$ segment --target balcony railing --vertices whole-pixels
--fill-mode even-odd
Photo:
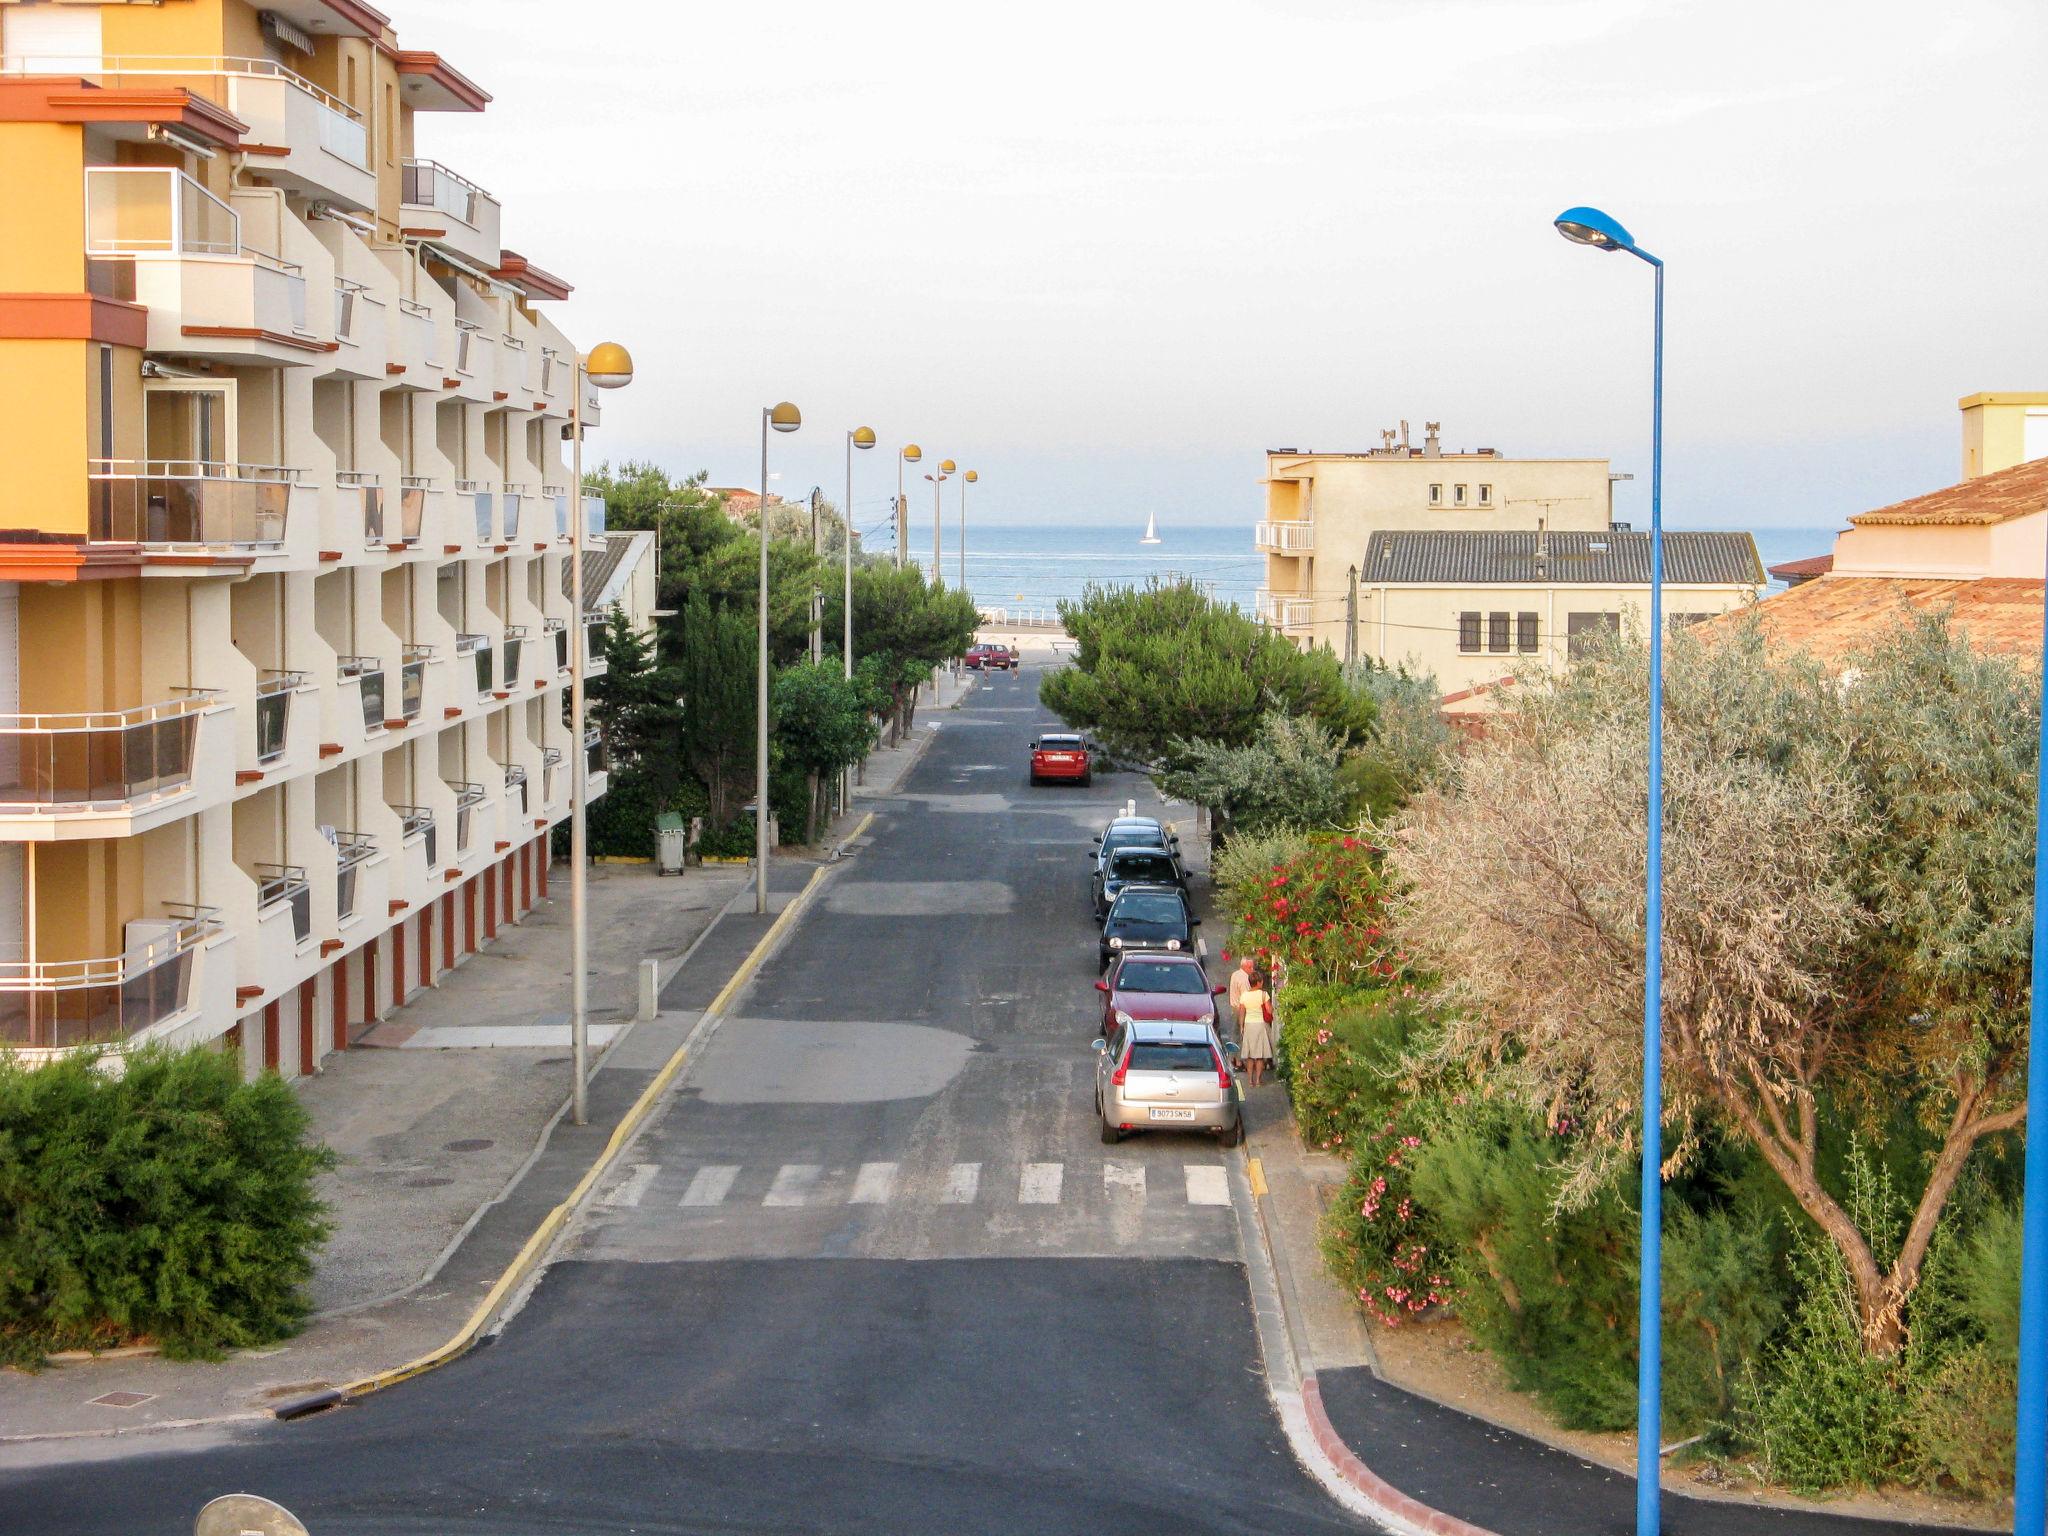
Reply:
[[[274,549],[285,541],[290,490],[300,474],[293,468],[207,461],[92,459],[88,460],[89,540],[171,547]]]
[[[496,202],[490,194],[474,183],[431,160],[413,159],[404,162],[402,177],[402,202],[409,205],[434,208],[473,227],[479,225],[482,201]]]
[[[513,541],[519,537],[523,504],[529,498],[530,493],[508,487],[502,494],[502,539],[508,542]]]
[[[546,487],[546,493],[552,501],[555,523],[555,536],[558,541],[567,542],[571,537],[570,516],[570,497],[565,487]]]
[[[334,836],[338,856],[337,873],[337,911],[339,919],[347,921],[355,915],[357,884],[357,871],[377,853],[375,841],[369,834],[355,831],[335,831]]]
[[[130,941],[121,955],[81,960],[0,962],[0,1044],[33,1048],[58,1048],[115,1042],[133,1037],[188,1010],[193,953],[224,928],[215,908],[166,904],[169,920],[145,925],[151,936]]]
[[[288,740],[289,712],[293,693],[306,682],[306,673],[279,669],[265,669],[260,672],[256,693],[256,723],[257,761],[267,764],[274,761],[284,753]]]
[[[401,840],[408,843],[417,838],[423,842],[427,865],[430,872],[438,867],[437,840],[437,826],[433,811],[429,808],[405,805],[395,805],[391,808],[401,817]]]
[[[335,298],[334,333],[337,341],[353,341],[353,325],[357,296],[367,291],[367,285],[350,279],[336,278],[334,286]]]
[[[456,650],[458,655],[471,654],[485,643],[486,637],[479,633],[459,632],[456,637]]]
[[[195,692],[182,699],[101,713],[0,715],[0,812],[15,814],[124,808],[185,789],[191,781],[198,716],[217,702],[213,692]]]
[[[469,496],[474,508],[477,542],[481,544],[495,543],[494,532],[493,492],[479,488],[476,481],[458,480],[455,487],[459,493]]]
[[[558,672],[567,672],[570,668],[568,632],[566,621],[559,618],[549,618],[544,621],[543,627],[544,633],[552,637],[555,666]]]
[[[291,911],[295,943],[303,944],[311,937],[311,902],[310,883],[302,866],[258,862],[252,867],[258,884],[257,906],[260,913],[288,903]]]
[[[338,681],[345,684],[353,680],[359,684],[363,720],[366,731],[382,730],[387,717],[385,706],[385,669],[379,658],[357,656],[338,657]]]
[[[365,546],[382,546],[386,541],[384,503],[381,486],[376,475],[358,471],[335,471],[337,491],[356,494],[360,500]]]
[[[608,767],[608,755],[601,731],[595,728],[586,730],[585,741],[586,771],[589,775],[604,772]]]
[[[559,770],[564,757],[560,749],[550,747],[542,750],[543,796],[544,804],[552,804],[556,801]]]
[[[586,529],[586,537],[600,538],[606,533],[607,505],[603,497],[598,495],[586,494],[583,498]]]
[[[606,664],[608,655],[608,618],[601,614],[588,614],[584,621],[586,650],[585,661],[586,669]]]
[[[236,257],[243,254],[239,217],[232,207],[174,167],[126,166],[95,166],[85,169],[86,249],[88,256],[131,256],[141,254]]]
[[[472,811],[485,800],[486,792],[482,785],[468,782],[450,783],[457,796],[456,819],[456,849],[459,857],[467,854],[471,843]]]
[[[479,328],[474,323],[457,319],[455,325],[457,334],[456,341],[456,371],[464,375],[470,372],[471,356],[473,339]]]
[[[1267,625],[1284,630],[1306,628],[1312,624],[1312,600],[1290,593],[1275,593],[1265,589],[1258,589],[1255,600],[1256,614]]]
[[[529,636],[529,630],[524,626],[509,626],[504,630],[502,685],[507,691],[519,687],[523,679],[522,664],[524,643]]]
[[[520,765],[510,765],[505,768],[504,779],[508,800],[516,796],[520,816],[523,820],[529,813],[528,790],[528,776],[526,768]]]
[[[238,88],[242,79],[278,79],[309,98],[320,114],[320,146],[358,167],[368,167],[367,131],[361,112],[280,63],[267,58],[163,55],[100,55],[96,49],[92,54],[51,56],[10,53],[0,60],[0,74],[82,76],[103,85],[118,85],[130,79],[145,81],[168,77],[225,79],[229,85],[227,94],[229,108],[245,115]]]
[[[487,697],[495,691],[494,676],[494,649],[491,643],[482,637],[477,637],[480,643],[476,645],[473,652],[476,669],[476,687],[479,697]]]
[[[1300,554],[1312,552],[1314,547],[1314,524],[1309,521],[1262,521],[1255,526],[1255,547],[1262,551],[1283,554]]]
[[[408,546],[416,545],[421,538],[427,502],[427,494],[431,487],[431,481],[425,477],[403,476],[401,480],[399,499],[399,540]]]

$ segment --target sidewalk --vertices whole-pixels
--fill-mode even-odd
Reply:
[[[305,1088],[318,1133],[331,1137],[346,1161],[329,1182],[336,1232],[313,1283],[323,1312],[300,1335],[272,1348],[239,1352],[218,1363],[179,1363],[133,1354],[60,1364],[37,1374],[0,1371],[0,1442],[95,1437],[8,1454],[93,1456],[118,1454],[105,1436],[177,1426],[269,1417],[274,1406],[399,1366],[437,1348],[462,1328],[540,1226],[602,1153],[618,1124],[689,1036],[714,998],[817,867],[791,858],[771,867],[770,914],[752,914],[744,868],[692,869],[684,878],[659,879],[642,866],[600,866],[592,873],[592,1019],[616,1036],[592,1072],[585,1127],[567,1124],[567,902],[560,896],[447,978],[439,989],[364,1037],[386,1046],[352,1049]],[[638,961],[644,953],[667,961],[657,1017],[631,1024]],[[562,1044],[495,1046],[507,1028],[562,1030]],[[434,1046],[409,1045],[431,1027]]]
[[[1252,1181],[1259,1222],[1271,1257],[1312,1432],[1346,1479],[1417,1526],[1449,1536],[1627,1536],[1634,1531],[1635,1481],[1627,1470],[1606,1466],[1394,1385],[1384,1379],[1359,1309],[1323,1267],[1317,1229],[1323,1206],[1345,1175],[1343,1160],[1304,1149],[1296,1135],[1284,1087],[1270,1083],[1246,1095],[1247,1155],[1259,1174]],[[1680,1486],[1675,1473],[1664,1478],[1663,1529],[1667,1536],[1928,1536],[1941,1525],[1877,1517],[1877,1500],[1844,1498],[1842,1512],[1776,1507],[1739,1493]]]

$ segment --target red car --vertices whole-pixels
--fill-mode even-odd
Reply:
[[[1019,661],[1018,654],[1013,648],[1001,643],[980,643],[970,648],[964,659],[968,670],[1016,670]]]
[[[1032,743],[1030,766],[1030,783],[1035,784],[1054,779],[1076,781],[1085,786],[1092,784],[1092,755],[1085,740],[1079,734],[1045,734]]]
[[[1135,952],[1115,958],[1105,978],[1094,983],[1103,996],[1101,1031],[1106,1038],[1125,1020],[1216,1023],[1216,997],[1224,993],[1224,987],[1211,987],[1199,957],[1182,952]]]

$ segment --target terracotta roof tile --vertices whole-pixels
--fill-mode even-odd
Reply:
[[[2040,458],[1849,518],[1855,526],[1989,525],[2048,510],[2048,458]]]
[[[1829,575],[1797,586],[1759,602],[1753,609],[1738,610],[1698,623],[1692,632],[1710,637],[1728,632],[1754,611],[1771,643],[1802,649],[1829,663],[1842,663],[1897,623],[1901,615],[1947,609],[1955,626],[1982,652],[2039,655],[2043,630],[2043,580],[2013,578],[1923,579]]]

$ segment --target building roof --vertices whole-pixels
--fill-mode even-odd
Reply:
[[[1427,530],[1373,532],[1359,573],[1362,583],[1450,586],[1493,584],[1639,585],[1650,580],[1650,538],[1647,532],[1609,530],[1604,532]],[[1752,536],[1745,532],[1665,532],[1665,580],[1672,585],[1763,585],[1765,578]]]
[[[1833,569],[1834,555],[1831,553],[1777,563],[1767,567],[1768,575],[1781,580],[1803,580],[1828,574]]]
[[[607,531],[604,549],[582,551],[585,610],[592,613],[603,612],[621,599],[632,568],[653,546],[654,536],[650,531]],[[572,573],[568,563],[563,563],[561,584],[564,596],[570,595]]]
[[[1842,663],[1904,617],[1947,609],[1953,628],[1966,634],[1973,647],[1983,652],[2038,655],[2042,644],[2043,580],[2008,578],[1946,579],[1831,575],[1800,584],[1747,608],[1716,616],[1696,626],[1696,632],[1711,636],[1744,622],[1744,616],[1753,612],[1770,642],[1804,650],[1827,663]]]
[[[1978,526],[1993,525],[2048,510],[2048,458],[2040,458],[1884,507],[1852,516],[1849,520],[1856,527],[1885,526]]]

